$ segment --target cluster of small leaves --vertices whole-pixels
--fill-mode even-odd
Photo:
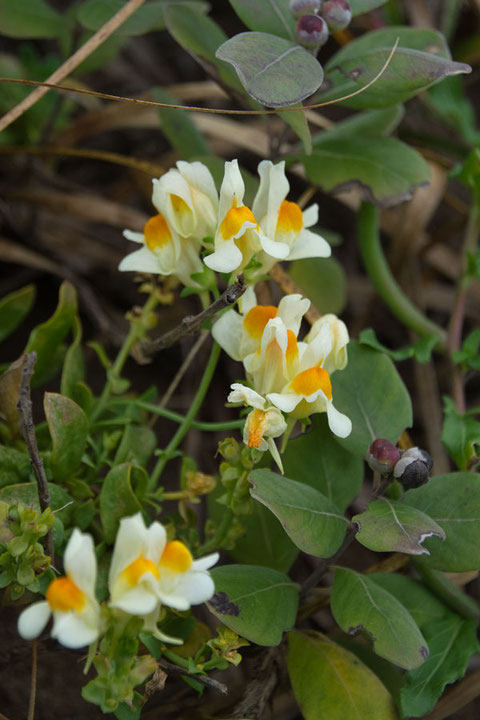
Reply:
[[[38,541],[45,537],[54,525],[55,518],[49,507],[42,513],[20,503],[10,505],[0,500],[0,588],[8,587],[9,595],[12,600],[17,600],[24,594],[25,590],[36,593],[41,589],[40,581],[47,571],[50,565],[50,557],[45,554],[44,546]]]

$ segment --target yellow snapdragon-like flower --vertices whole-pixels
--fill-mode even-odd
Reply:
[[[331,255],[331,248],[327,241],[319,235],[307,229],[318,222],[318,207],[315,203],[303,212],[298,204],[286,199],[290,188],[285,172],[285,161],[275,164],[268,160],[263,160],[259,165],[260,185],[252,207],[253,212],[263,233],[270,239],[271,244],[268,251],[263,250],[257,257],[261,265],[261,272],[266,272],[273,266],[279,257],[290,260],[317,257],[327,257]]]
[[[66,647],[74,649],[89,645],[98,638],[100,631],[100,608],[95,596],[95,588],[97,568],[94,546],[91,536],[74,529],[65,550],[64,559],[65,576],[54,579],[46,591],[46,600],[34,603],[21,613],[18,622],[19,634],[28,641],[41,634],[49,619],[53,614],[53,626],[51,635]]]
[[[263,397],[250,388],[239,383],[234,383],[230,386],[232,391],[226,400],[232,403],[242,403],[253,408],[246,419],[243,436],[244,443],[248,446],[263,451],[269,450],[275,461],[283,474],[283,467],[278,450],[273,439],[281,436],[287,428],[287,424],[282,414],[276,407],[269,405]]]

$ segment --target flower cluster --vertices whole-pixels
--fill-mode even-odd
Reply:
[[[215,324],[212,331],[214,338],[233,359],[243,362],[250,387],[237,383],[233,384],[228,400],[235,403],[243,403],[253,408],[247,418],[244,433],[245,443],[260,450],[269,449],[280,468],[281,464],[273,439],[283,434],[288,426],[283,414],[292,419],[303,419],[314,413],[326,412],[330,428],[338,437],[347,437],[351,431],[351,421],[334,407],[332,396],[331,374],[346,367],[347,357],[348,332],[343,322],[333,315],[326,315],[316,321],[302,342],[297,339],[302,317],[310,306],[310,301],[295,294],[283,298],[277,307],[257,304],[254,290],[250,288],[242,299],[239,313],[233,310],[226,311]]]
[[[214,250],[204,258],[205,265],[212,270],[226,273],[241,272],[255,259],[255,274],[265,273],[279,260],[329,256],[331,252],[329,245],[322,237],[308,229],[318,221],[318,205],[312,205],[303,212],[297,203],[286,200],[290,186],[285,174],[285,163],[261,162],[258,167],[260,178],[259,187],[251,209],[244,204],[245,186],[236,160],[225,163],[225,170],[219,196],[209,169],[200,162],[178,162],[176,167],[154,181],[152,201],[158,213],[146,222],[143,233],[126,230],[124,236],[143,246],[123,259],[118,268],[123,271],[134,271],[176,276],[184,285],[195,285],[195,275],[202,272],[203,267],[200,252],[204,246]]]
[[[215,591],[213,581],[208,571],[218,560],[217,552],[195,561],[186,546],[178,540],[167,542],[165,527],[155,521],[147,528],[140,513],[121,520],[115,543],[109,574],[110,607],[144,619],[144,628],[163,641],[177,644],[183,642],[163,634],[157,626],[162,604],[178,610],[188,610],[191,606],[210,600]],[[33,639],[41,633],[53,614],[52,636],[68,648],[78,648],[95,642],[103,631],[100,606],[95,596],[97,565],[92,537],[74,529],[64,554],[65,576],[55,579],[48,587],[45,601],[34,603],[20,615],[18,625],[20,635],[26,639]]]

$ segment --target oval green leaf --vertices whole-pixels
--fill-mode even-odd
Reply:
[[[303,632],[293,631],[288,635],[288,670],[294,693],[305,720],[346,720],[351,718],[357,720],[397,720],[397,715],[392,698],[378,677],[352,653],[344,649],[322,634],[313,631]]]
[[[298,604],[298,586],[284,574],[270,568],[246,565],[229,565],[212,569],[211,574],[215,584],[216,593],[208,603],[209,610],[224,624],[238,634],[259,645],[266,646],[277,646],[281,641],[283,633],[294,625]]]
[[[282,460],[286,476],[308,485],[317,490],[333,502],[342,513],[359,493],[363,482],[364,472],[362,460],[339,446],[329,428],[325,414],[316,414],[311,417],[311,425],[305,433],[289,441],[286,450],[282,456]]]
[[[359,531],[356,535],[356,539],[367,548],[379,552],[400,552],[413,555],[430,554],[427,548],[423,546],[424,540],[434,535],[444,540],[445,532],[435,521],[423,512],[398,502],[392,501],[387,498],[381,498],[370,503],[366,511],[353,517],[351,521],[359,525]]]
[[[430,179],[430,172],[428,164],[418,152],[395,138],[354,135],[348,138],[330,139],[326,137],[324,141],[315,145],[310,155],[296,156],[302,161],[309,179],[327,192],[344,190],[354,186],[359,187],[365,199],[379,206],[391,206],[409,198],[414,188],[428,183]]]
[[[304,552],[323,558],[331,557],[339,548],[344,538],[348,522],[332,501],[310,486],[298,482],[264,469],[259,469],[251,472],[248,479],[253,485],[250,494],[274,513],[293,542]]]
[[[377,654],[402,668],[409,670],[420,666],[428,656],[427,643],[409,612],[395,597],[368,577],[345,568],[336,568],[331,598],[331,609],[336,621],[344,631],[353,634],[362,629],[371,636],[374,649]]]
[[[259,31],[285,38],[289,40],[296,41],[296,22],[290,10],[290,0],[269,0],[261,2],[257,0],[230,0],[230,3],[238,16],[242,21],[250,30]]]
[[[369,578],[393,595],[408,611],[421,630],[426,623],[436,619],[440,619],[446,617],[450,612],[446,605],[426,588],[420,581],[398,573],[370,573]]]
[[[349,3],[353,16],[365,13],[377,8],[385,4],[388,0],[350,0]]]
[[[473,620],[465,620],[452,613],[446,618],[430,622],[425,628],[425,636],[429,642],[430,656],[422,666],[405,674],[406,685],[401,689],[401,707],[403,717],[423,717],[434,708],[446,685],[454,682],[463,677],[466,671],[469,660],[480,650],[477,638],[477,623]]]
[[[50,461],[53,477],[60,481],[67,479],[75,472],[80,464],[85,449],[88,432],[88,420],[83,410],[74,401],[67,397],[56,393],[45,393],[44,400],[44,409],[52,441],[52,449]]]
[[[344,439],[333,437],[341,446],[358,456],[365,457],[372,441],[377,438],[387,438],[395,443],[404,429],[412,425],[412,409],[409,393],[390,359],[383,354],[352,341],[347,348],[349,357],[347,367],[332,376],[333,398],[336,407],[351,418],[353,427],[351,435]]]
[[[63,282],[60,288],[58,305],[53,315],[45,322],[34,328],[30,335],[25,352],[29,353],[35,351],[37,355],[34,374],[32,380],[32,387],[41,385],[46,382],[58,372],[63,357],[62,348],[62,342],[72,326],[77,310],[77,295],[74,286],[67,282]]]
[[[322,314],[332,313],[339,314],[343,311],[346,303],[346,282],[345,273],[340,263],[334,257],[321,259],[317,258],[294,260],[289,266],[288,273],[303,292],[310,299],[317,310]]]
[[[288,40],[265,33],[257,32],[245,32],[237,35],[223,43],[216,52],[216,57],[233,65],[244,88],[255,100],[268,107],[277,107],[291,105],[300,102],[318,89],[323,81],[323,69],[318,61],[302,47]]]
[[[28,314],[33,304],[36,293],[36,289],[34,285],[29,285],[9,294],[0,300],[0,342],[2,341],[16,329]]]
[[[102,487],[99,498],[101,521],[104,529],[105,539],[108,543],[114,543],[120,520],[124,517],[131,516],[142,510],[141,502],[146,491],[148,480],[145,470],[129,463],[113,467],[103,481]]]
[[[426,513],[445,530],[446,538],[445,543],[434,537],[426,540],[426,546],[430,552],[430,556],[422,558],[422,562],[431,567],[449,572],[471,571],[480,569],[480,474],[465,472],[458,472],[432,478],[427,484],[419,488],[408,491],[401,500],[406,504]]]

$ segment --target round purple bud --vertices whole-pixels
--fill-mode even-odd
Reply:
[[[329,33],[327,25],[323,18],[313,14],[308,14],[302,16],[297,23],[296,33],[299,44],[309,50],[316,52],[319,48],[325,44],[328,39]]]
[[[375,440],[369,447],[369,452],[368,463],[372,470],[382,475],[386,475],[391,474],[394,468],[400,459],[401,453],[397,447],[389,440],[380,438]]]
[[[412,457],[416,460],[419,460],[425,464],[429,472],[432,470],[433,464],[433,460],[429,453],[422,449],[417,447],[413,447],[405,451],[402,457]]]
[[[327,23],[330,32],[337,32],[346,28],[351,21],[352,17],[351,9],[349,3],[345,0],[329,0],[323,4],[322,15]]]
[[[290,0],[290,10],[294,17],[298,19],[306,14],[314,14],[319,13],[321,9],[323,4],[323,0]]]

